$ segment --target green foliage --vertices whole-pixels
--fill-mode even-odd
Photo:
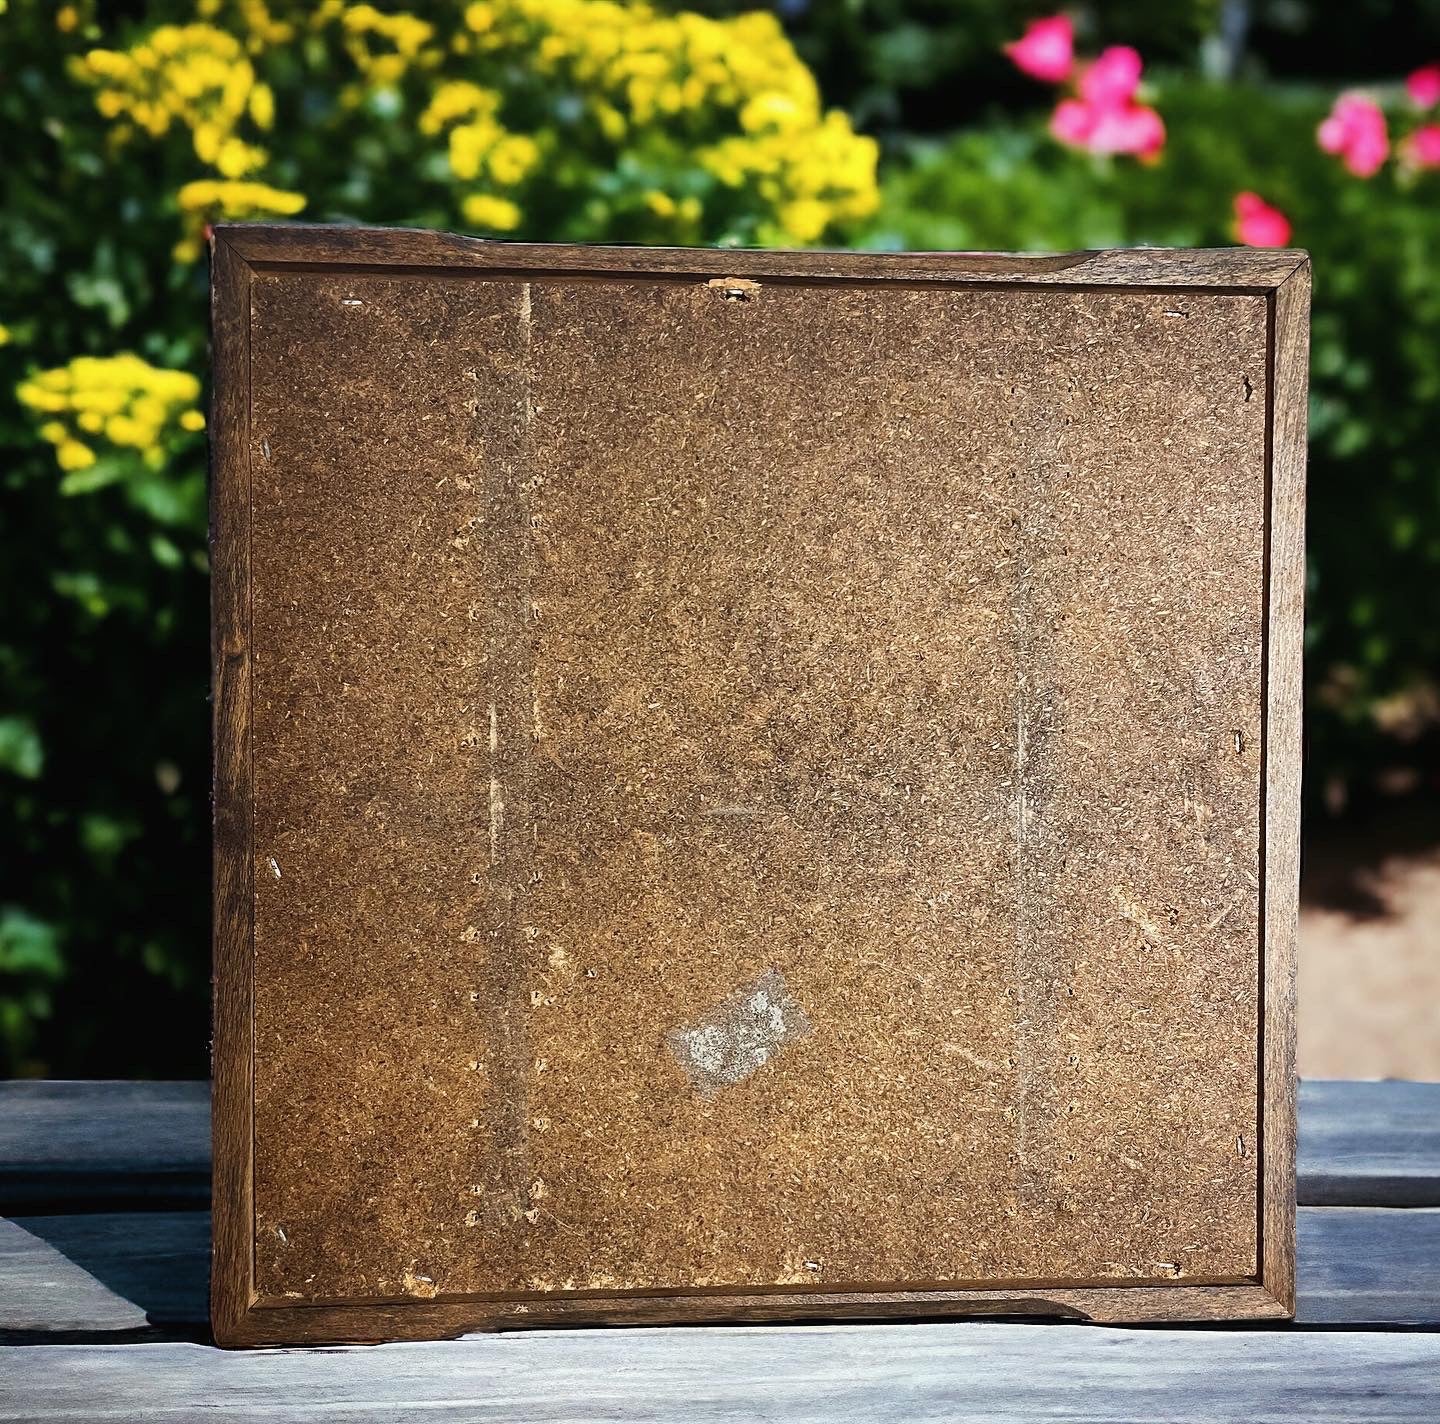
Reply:
[[[11,338],[0,350],[0,488],[3,492],[5,557],[0,566],[0,854],[10,906],[0,913],[0,1070],[190,1074],[204,1070],[208,926],[206,585],[203,518],[194,497],[204,483],[204,438],[195,437],[134,501],[125,481],[65,495],[53,451],[12,393],[35,369],[129,348],[162,367],[203,370],[206,346],[204,270],[174,265],[158,214],[165,204],[141,153],[122,159],[109,152],[91,94],[65,74],[67,52],[84,42],[56,32],[54,6],[13,4],[0,24],[0,127],[9,139],[0,173],[0,317]],[[94,832],[102,820],[135,827],[124,847]],[[180,523],[157,524],[180,498],[186,503]],[[177,771],[161,786],[160,767]]]
[[[1412,695],[1440,669],[1440,625],[1431,612],[1440,571],[1440,483],[1435,474],[1440,445],[1440,290],[1433,279],[1440,240],[1440,173],[1405,176],[1390,168],[1371,181],[1358,180],[1317,149],[1314,130],[1329,106],[1329,94],[1169,79],[1158,84],[1158,100],[1171,138],[1155,165],[1095,158],[1058,147],[1037,125],[992,127],[945,143],[918,143],[890,170],[872,243],[879,246],[1063,250],[1137,244],[1214,246],[1230,243],[1233,197],[1240,190],[1256,191],[1292,218],[1294,244],[1309,249],[1315,262],[1309,484],[1308,734],[1311,784],[1355,775],[1380,754],[1374,711]]]
[[[1044,89],[1018,73],[1004,56],[1002,46],[1020,35],[1028,20],[1064,9],[1074,14],[1081,43],[1090,53],[1119,42],[1134,45],[1152,62],[1193,63],[1220,17],[1221,0],[1173,0],[1161,6],[1141,0],[1093,0],[1083,7],[1063,6],[1052,0],[786,0],[776,6],[804,59],[813,67],[829,102],[843,105],[861,128],[878,133],[951,131],[987,115],[998,102],[1031,106],[1043,100]],[[714,13],[733,13],[749,8],[748,0],[705,0],[696,7]]]
[[[122,7],[12,0],[0,22],[0,127],[9,139],[0,179],[0,482],[5,498],[6,559],[0,565],[0,857],[9,872],[0,968],[0,1071],[198,1074],[205,1070],[209,940],[208,691],[204,441],[194,403],[206,364],[205,221],[268,214],[498,231],[550,239],[796,243],[843,234],[874,207],[876,145],[823,106],[813,80],[770,15],[718,20],[596,0],[450,0],[378,7],[332,0],[139,0]]]
[[[1430,276],[1440,244],[1440,175],[1355,180],[1315,148],[1314,131],[1332,92],[1209,85],[1160,73],[1154,88],[1171,137],[1159,164],[1098,160],[1059,148],[1042,131],[1048,91],[1011,71],[998,48],[1045,6],[984,0],[822,0],[783,7],[788,29],[836,99],[873,129],[966,130],[954,138],[892,138],[881,212],[862,228],[874,196],[874,146],[823,105],[772,19],[707,21],[597,0],[428,0],[372,7],[333,0],[134,0],[122,7],[12,0],[0,24],[0,127],[9,139],[0,185],[0,467],[6,554],[0,573],[0,858],[8,872],[0,916],[0,1071],[184,1075],[204,1072],[209,972],[208,690],[204,440],[188,386],[207,369],[203,224],[217,217],[299,211],[304,218],[496,229],[540,239],[708,242],[855,240],[879,247],[1063,249],[1129,243],[1227,243],[1233,195],[1252,189],[1288,214],[1316,262],[1311,484],[1311,782],[1354,773],[1377,757],[1376,719],[1440,667],[1440,622],[1426,617],[1440,564],[1440,294]],[[1166,8],[1120,0],[1085,7],[1082,44],[1137,43],[1150,59],[1190,65],[1221,8],[1211,0]],[[166,55],[138,48],[162,24],[194,25],[176,84]],[[195,106],[183,94],[210,54],[235,81]],[[604,60],[620,33],[628,70]],[[699,7],[727,17],[744,6],[713,0]],[[1028,121],[995,117],[997,102],[1030,114]]]
[[[24,1053],[33,1040],[37,1025],[50,1017],[52,1004],[49,989],[65,972],[59,946],[60,936],[56,927],[38,919],[17,906],[0,906],[0,985],[5,989],[0,995],[0,1038],[10,1045],[12,1052]]]
[[[30,781],[38,778],[43,768],[44,750],[38,733],[31,719],[21,716],[0,717],[0,768]]]

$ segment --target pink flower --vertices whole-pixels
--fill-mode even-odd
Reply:
[[[1426,169],[1440,168],[1440,124],[1430,123],[1417,128],[1402,142],[1401,149],[1402,155],[1406,161],[1417,168]]]
[[[1322,151],[1341,156],[1350,173],[1363,178],[1369,178],[1382,166],[1389,152],[1389,142],[1385,115],[1372,100],[1356,94],[1344,94],[1337,99],[1329,115],[1318,128],[1318,141]]]
[[[1088,103],[1102,109],[1117,109],[1127,104],[1133,99],[1139,84],[1143,66],[1140,54],[1130,46],[1113,46],[1104,50],[1083,72],[1079,81],[1080,97]]]
[[[1236,230],[1240,243],[1254,247],[1283,247],[1288,244],[1291,234],[1291,224],[1284,214],[1254,193],[1246,191],[1235,195],[1234,204]]]
[[[1064,99],[1057,105],[1051,120],[1051,134],[1061,142],[1099,154],[1124,154],[1147,158],[1157,157],[1166,140],[1163,120],[1154,108],[1129,102],[1119,107],[1103,107],[1078,99]]]
[[[1165,143],[1165,126],[1157,111],[1136,101],[1143,65],[1140,54],[1130,46],[1110,46],[1082,69],[1078,75],[1077,94],[1059,100],[1049,123],[1052,135],[1060,142],[1099,154],[1126,154],[1148,159],[1157,156]],[[1064,19],[1066,71],[1073,65],[1072,34],[1068,19]],[[1024,44],[1038,26],[1052,21],[1036,22],[1020,44]],[[1010,46],[1013,57],[1026,68],[1014,52],[1019,46]],[[1065,77],[1056,69],[1054,78]]]
[[[1067,15],[1059,14],[1031,22],[1020,39],[1004,46],[1005,52],[1022,72],[1043,82],[1060,83],[1068,77],[1073,65],[1073,23]]]
[[[1412,71],[1406,81],[1406,88],[1412,102],[1422,109],[1428,109],[1440,102],[1440,64],[1431,64]]]
[[[1089,106],[1074,98],[1067,98],[1060,101],[1053,112],[1050,124],[1050,132],[1059,142],[1076,147],[1086,147],[1095,123],[1095,114]]]

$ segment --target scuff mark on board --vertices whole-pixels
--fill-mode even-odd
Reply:
[[[702,1099],[714,1097],[719,1090],[742,1082],[771,1060],[784,1046],[811,1033],[811,1022],[788,989],[779,971],[772,968],[726,999],[698,1024],[672,1031],[666,1041]]]
[[[726,301],[749,301],[761,290],[760,283],[752,279],[736,277],[720,277],[711,279],[706,284],[708,288],[719,293]]]
[[[412,1269],[405,1269],[402,1280],[404,1290],[408,1295],[424,1299],[434,1299],[439,1293],[439,1288],[432,1277]]]

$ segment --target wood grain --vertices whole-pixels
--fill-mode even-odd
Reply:
[[[54,1211],[205,1205],[210,1195],[210,1108],[208,1083],[18,1081],[0,1082],[0,1210],[8,1214]]]
[[[1363,1082],[1308,1080],[1300,1085],[1299,1197],[1302,1203],[1324,1206],[1440,1207],[1440,1084],[1411,1082]]]
[[[1269,294],[1309,261],[1305,253],[1284,249],[1121,249],[1037,255],[947,252],[890,254],[810,250],[799,251],[642,247],[581,247],[488,240],[428,230],[343,228],[303,225],[229,224],[216,227],[216,237],[255,267],[407,268],[422,272],[487,270],[500,273],[629,274],[682,280],[698,276],[737,276],[778,280],[942,283],[994,283],[1065,287],[1190,288]]]
[[[1440,1328],[1440,1210],[1362,1207],[1340,1208],[1300,1208],[1297,1221],[1297,1322],[1304,1325],[1368,1325],[1386,1328],[1415,1327]]]
[[[1440,1380],[1440,1334],[1115,1330],[953,1323],[876,1328],[838,1327],[540,1333],[362,1350],[282,1351],[239,1357],[184,1343],[7,1350],[0,1419],[32,1423],[102,1418],[203,1418],[223,1424],[289,1424],[321,1417],[360,1421],[418,1417],[433,1420],[584,1424],[773,1419],[820,1424],[1029,1424],[1035,1420],[1106,1420],[1116,1424],[1213,1424],[1217,1420],[1431,1424]]]
[[[1293,996],[1305,315],[1309,273],[1300,254],[1254,252],[876,256],[556,248],[353,230],[222,228],[216,238],[216,1335],[227,1344],[448,1334],[486,1323],[1045,1311],[1103,1320],[1283,1316],[1293,1305]],[[662,1034],[775,965],[817,1026],[772,1072],[698,1107],[677,1064],[646,1049],[650,992]],[[968,1017],[949,1034],[986,1069],[966,1088],[903,1023],[946,1007]],[[762,827],[687,821],[706,775],[720,805],[775,807]],[[759,718],[743,738],[705,708],[754,679]],[[938,820],[871,809],[899,792],[956,809],[969,850]],[[826,560],[855,572],[849,605],[815,616]],[[758,279],[763,297],[730,306],[708,277]],[[971,1181],[960,1231],[945,1186],[962,1158]],[[485,689],[489,688],[489,856],[482,852]],[[986,519],[958,539],[940,520],[966,508]],[[852,887],[852,910],[826,899],[837,864]],[[901,657],[905,615],[929,646]],[[672,490],[677,440],[695,476]],[[685,696],[641,705],[671,676]],[[464,516],[473,463],[486,480]],[[980,1130],[1006,1102],[1004,1133]]]
[[[204,1327],[210,1234],[207,1212],[88,1212],[0,1221],[0,1341],[33,1343],[154,1337]],[[1369,1208],[1301,1208],[1298,1215],[1297,1323],[1307,1326],[1440,1327],[1440,1211]],[[1006,1307],[1022,1313],[1024,1302]]]
[[[0,1207],[10,1213],[105,1209],[166,1210],[172,1205],[208,1203],[211,1173],[209,1084],[188,1082],[15,1081],[0,1083]],[[1299,1089],[1298,1203],[1302,1206],[1440,1207],[1440,1083],[1303,1080]]]
[[[210,544],[212,627],[213,798],[213,945],[214,971],[212,1081],[214,1268],[212,1272],[212,1316],[219,1333],[242,1321],[253,1299],[253,912],[250,605],[249,337],[251,272],[245,260],[225,241],[215,241],[211,253],[212,402],[209,423],[211,461]]]
[[[1310,267],[1306,259],[1273,294],[1270,401],[1266,696],[1267,702],[1262,793],[1264,818],[1262,964],[1262,1136],[1261,1280],[1275,1297],[1293,1309],[1296,1126],[1295,1000],[1300,851],[1305,555],[1305,476],[1309,333]]]

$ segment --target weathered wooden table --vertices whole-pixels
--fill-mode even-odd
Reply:
[[[1299,1318],[1294,1325],[1122,1329],[1070,1323],[943,1323],[584,1330],[477,1336],[445,1343],[232,1353],[208,1345],[204,1320],[208,1246],[209,1112],[206,1084],[0,1083],[0,1374],[0,1419],[369,1420],[400,1418],[525,1421],[890,1420],[1379,1421],[1440,1419],[1440,1085],[1312,1082],[1302,1086],[1299,1237]]]

